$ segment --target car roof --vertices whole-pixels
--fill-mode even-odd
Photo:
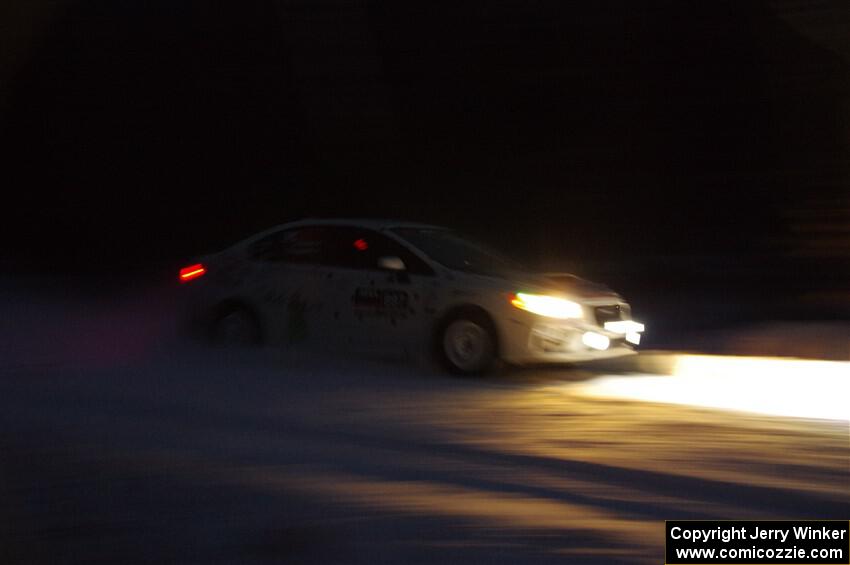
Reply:
[[[384,219],[360,218],[305,218],[299,220],[276,225],[253,235],[244,240],[240,244],[249,243],[280,230],[304,226],[335,226],[358,227],[380,231],[395,228],[428,229],[448,229],[442,226],[413,222]]]
[[[447,229],[441,226],[422,223],[384,219],[358,218],[306,218],[303,219],[278,225],[266,231],[273,231],[278,229],[308,225],[335,226],[349,226],[366,228],[376,230],[382,230],[394,228],[437,229]]]
[[[308,224],[312,225],[353,226],[362,227],[377,230],[396,228],[444,229],[446,229],[441,226],[432,225],[423,223],[384,219],[360,218],[307,218],[285,225],[303,225]]]

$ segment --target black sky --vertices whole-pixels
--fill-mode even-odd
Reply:
[[[272,224],[304,216],[387,216],[450,224],[476,232],[520,254],[549,263],[635,256],[790,257],[802,237],[795,213],[812,209],[817,219],[845,197],[850,168],[850,63],[833,44],[794,25],[794,2],[523,2],[395,2],[287,1],[259,3],[82,1],[50,4],[35,15],[8,9],[7,43],[14,62],[3,69],[4,218],[3,270],[99,270],[115,265],[166,264],[220,246]],[[839,15],[843,3],[827,3],[826,17]],[[829,261],[844,250],[827,251]]]

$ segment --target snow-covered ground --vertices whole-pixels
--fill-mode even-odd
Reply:
[[[167,294],[139,292],[102,298],[96,293],[24,292],[19,288],[3,292],[0,376],[0,564],[83,563],[659,563],[662,558],[664,519],[847,518],[850,513],[850,431],[846,420],[759,414],[740,407],[702,407],[604,389],[618,379],[638,384],[654,370],[675,384],[681,359],[668,354],[652,354],[636,364],[522,370],[484,379],[455,379],[406,362],[271,350],[224,352],[179,342],[168,314],[172,303]]]

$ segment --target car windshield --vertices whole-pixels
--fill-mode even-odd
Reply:
[[[522,265],[498,252],[447,229],[415,228],[394,228],[393,232],[419,249],[431,258],[447,268],[479,274],[498,274],[525,269]]]

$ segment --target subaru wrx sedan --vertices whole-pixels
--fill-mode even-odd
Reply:
[[[569,274],[545,274],[529,272],[497,252],[444,227],[388,221],[336,220],[304,220],[277,226],[238,243],[219,253],[202,257],[180,271],[179,278],[188,294],[189,320],[217,344],[262,343],[284,345],[314,344],[324,348],[384,349],[431,352],[451,373],[478,374],[490,370],[498,360],[513,364],[578,362],[634,354],[645,326],[632,319],[629,305],[617,294],[605,287]]]

